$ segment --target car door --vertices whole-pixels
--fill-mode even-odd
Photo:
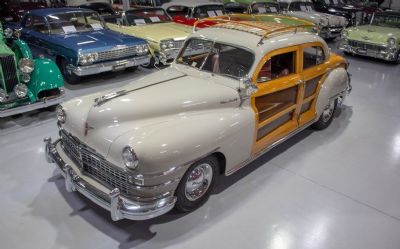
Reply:
[[[261,151],[298,128],[298,115],[300,108],[301,89],[303,76],[301,75],[300,60],[300,47],[294,46],[273,51],[265,55],[257,67],[252,79],[258,87],[258,91],[252,95],[251,101],[252,107],[256,115],[256,120],[255,141],[253,149],[253,153],[255,154]]]
[[[321,43],[318,42],[314,43],[309,43],[301,45],[300,56],[301,68],[303,77],[303,81],[299,97],[301,101],[301,106],[299,116],[299,126],[302,126],[312,121],[316,118],[316,103],[318,94],[322,83],[325,79],[330,70],[329,65],[326,59],[327,57],[324,50],[324,47]]]

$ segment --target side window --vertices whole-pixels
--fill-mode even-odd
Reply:
[[[27,19],[26,23],[26,27],[28,27],[33,30],[37,32],[46,33],[50,32],[49,31],[49,30],[44,17],[38,16],[29,16]],[[28,26],[28,20],[30,21]]]
[[[167,13],[171,15],[172,16],[184,16],[188,15],[188,10],[190,10],[186,7],[182,6],[172,6],[167,9]]]
[[[260,82],[265,82],[286,76],[295,73],[295,69],[296,53],[295,51],[291,52],[290,52],[273,56],[269,60],[265,62],[259,73],[257,78],[257,82],[262,83]]]
[[[311,47],[307,47],[303,49],[303,59],[304,57],[303,65],[303,69],[305,69],[321,64],[325,61],[325,57],[323,49],[319,46],[313,46]]]

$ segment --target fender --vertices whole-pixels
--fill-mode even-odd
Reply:
[[[172,116],[169,118],[163,117],[164,122],[159,121],[154,125],[149,126],[130,131],[121,135],[113,141],[106,159],[116,165],[124,167],[121,155],[123,149],[127,146],[133,147],[139,159],[139,166],[143,175],[152,174],[156,174],[170,169],[177,166],[188,166],[195,161],[213,152],[220,152],[226,157],[226,171],[241,163],[250,157],[254,139],[255,116],[253,110],[249,107],[239,107],[237,108],[226,108],[189,114],[184,117],[180,116]]]
[[[12,49],[14,52],[16,56],[16,58],[17,64],[21,58],[26,58],[33,59],[32,53],[27,43],[21,40],[17,39],[18,40],[14,40],[12,44]]]
[[[331,71],[321,86],[317,101],[316,106],[317,117],[319,118],[322,113],[324,109],[332,98],[336,98],[340,96],[345,97],[347,88],[349,87],[349,78],[346,69],[342,67],[340,67]]]
[[[59,88],[64,86],[64,82],[60,71],[56,64],[52,60],[48,59],[37,58],[33,61],[35,61],[35,68],[31,75],[31,79],[29,83],[28,82],[28,87],[32,93],[36,100],[37,100],[38,95],[41,91]]]

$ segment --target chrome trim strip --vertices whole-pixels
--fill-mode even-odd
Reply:
[[[176,201],[176,197],[171,195],[158,200],[155,200],[151,202],[144,202],[132,201],[122,197],[119,188],[112,189],[109,195],[99,190],[84,180],[73,170],[71,166],[65,163],[58,153],[56,147],[60,140],[56,140],[53,144],[50,137],[44,140],[46,147],[46,158],[48,162],[53,162],[60,168],[65,179],[66,188],[68,192],[78,191],[92,201],[105,209],[110,211],[110,214],[113,221],[124,219],[124,218],[134,220],[144,220],[153,218],[169,212],[174,206]]]

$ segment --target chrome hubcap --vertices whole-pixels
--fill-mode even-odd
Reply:
[[[336,102],[332,101],[326,106],[326,107],[323,112],[322,114],[322,118],[324,122],[328,122],[331,117],[332,117],[334,110],[334,103]]]
[[[194,168],[190,173],[185,185],[185,195],[188,200],[193,201],[194,201],[202,197],[207,191],[210,185],[212,180],[213,174],[212,166],[206,163],[203,163]]]

